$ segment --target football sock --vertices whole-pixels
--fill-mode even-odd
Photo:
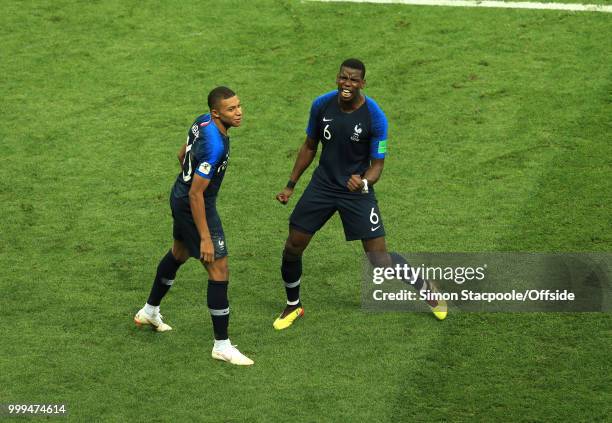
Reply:
[[[159,306],[154,306],[147,303],[144,307],[144,310],[147,314],[152,315],[159,313]]]
[[[162,299],[166,294],[172,285],[174,281],[177,271],[184,262],[181,262],[175,259],[171,250],[161,259],[161,260],[158,266],[156,275],[147,303],[153,306],[159,306]]]
[[[297,256],[284,252],[282,260],[281,271],[282,278],[285,284],[285,288],[287,297],[287,305],[292,306],[296,306],[300,304],[299,296],[300,284],[301,280],[300,279],[302,271],[302,260],[301,256]]]
[[[216,340],[228,340],[229,310],[229,303],[227,295],[228,285],[228,281],[216,281],[208,280],[207,299],[207,303],[212,320],[214,336]]]
[[[228,348],[231,347],[231,344],[229,339],[225,339],[221,340],[215,340],[214,344],[214,348],[217,350],[223,350]]]
[[[409,280],[404,279],[403,281],[413,286],[415,290],[419,291],[424,290],[429,290],[430,288],[429,284],[419,276],[412,285],[412,271],[410,271]],[[395,266],[398,264],[401,266],[407,265],[410,269],[412,268],[408,262],[404,257],[397,253],[390,253],[391,258],[393,266]]]

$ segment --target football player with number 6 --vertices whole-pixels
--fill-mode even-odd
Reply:
[[[277,331],[286,328],[305,313],[299,295],[302,270],[302,255],[314,235],[337,210],[340,216],[347,241],[360,240],[364,250],[375,267],[408,263],[401,255],[387,253],[384,227],[374,190],[374,186],[382,175],[387,148],[387,119],[379,105],[372,99],[363,95],[361,91],[365,86],[365,65],[359,59],[347,59],[341,65],[336,78],[337,89],[316,98],[312,104],[304,142],[300,149],[286,187],[275,197],[280,203],[287,204],[301,175],[315,158],[319,143],[323,145],[319,163],[313,174],[310,182],[295,207],[289,219],[289,234],[282,253],[281,275],[285,285],[287,300],[286,308],[272,324]],[[441,320],[447,316],[446,303],[429,302],[435,316]],[[420,278],[414,286],[417,290],[434,288]]]

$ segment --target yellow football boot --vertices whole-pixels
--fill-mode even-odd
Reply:
[[[285,329],[292,325],[297,318],[304,316],[304,309],[301,305],[282,318],[282,314],[274,321],[273,326],[276,330],[280,330]]]
[[[430,306],[431,309],[435,317],[439,320],[443,320],[447,317],[448,311],[448,309],[446,301],[441,299],[442,300],[437,300],[437,305],[434,307]]]
[[[433,299],[426,302],[430,308],[434,315],[439,321],[443,320],[447,317],[448,313],[448,309],[447,302],[443,299]],[[433,281],[428,281],[430,292],[438,294],[441,293],[437,286]]]

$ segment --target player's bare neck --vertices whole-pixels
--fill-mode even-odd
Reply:
[[[350,101],[346,102],[339,99],[338,101],[340,110],[345,113],[351,113],[355,111],[361,107],[365,102],[365,98],[363,95],[359,95],[361,96],[355,98]]]
[[[221,133],[225,136],[227,136],[228,127],[226,127],[224,123],[219,119],[213,118],[213,121]]]

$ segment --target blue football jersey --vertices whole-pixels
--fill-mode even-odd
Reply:
[[[183,198],[188,202],[188,196],[194,173],[211,181],[204,193],[205,200],[214,200],[218,193],[228,164],[230,148],[229,137],[222,134],[212,120],[210,114],[203,114],[196,119],[188,131],[186,153],[183,163],[182,172],[178,175],[172,191],[173,195],[177,198]]]
[[[312,104],[309,121],[306,130],[307,135],[312,139],[321,142],[322,148],[318,166],[313,174],[312,181],[323,188],[340,193],[349,193],[347,186],[348,179],[354,174],[363,175],[368,168],[372,159],[385,159],[386,151],[388,126],[386,117],[381,108],[371,98],[367,97],[364,104],[355,111],[348,113],[342,111],[338,103],[338,92],[336,90],[316,98]]]

